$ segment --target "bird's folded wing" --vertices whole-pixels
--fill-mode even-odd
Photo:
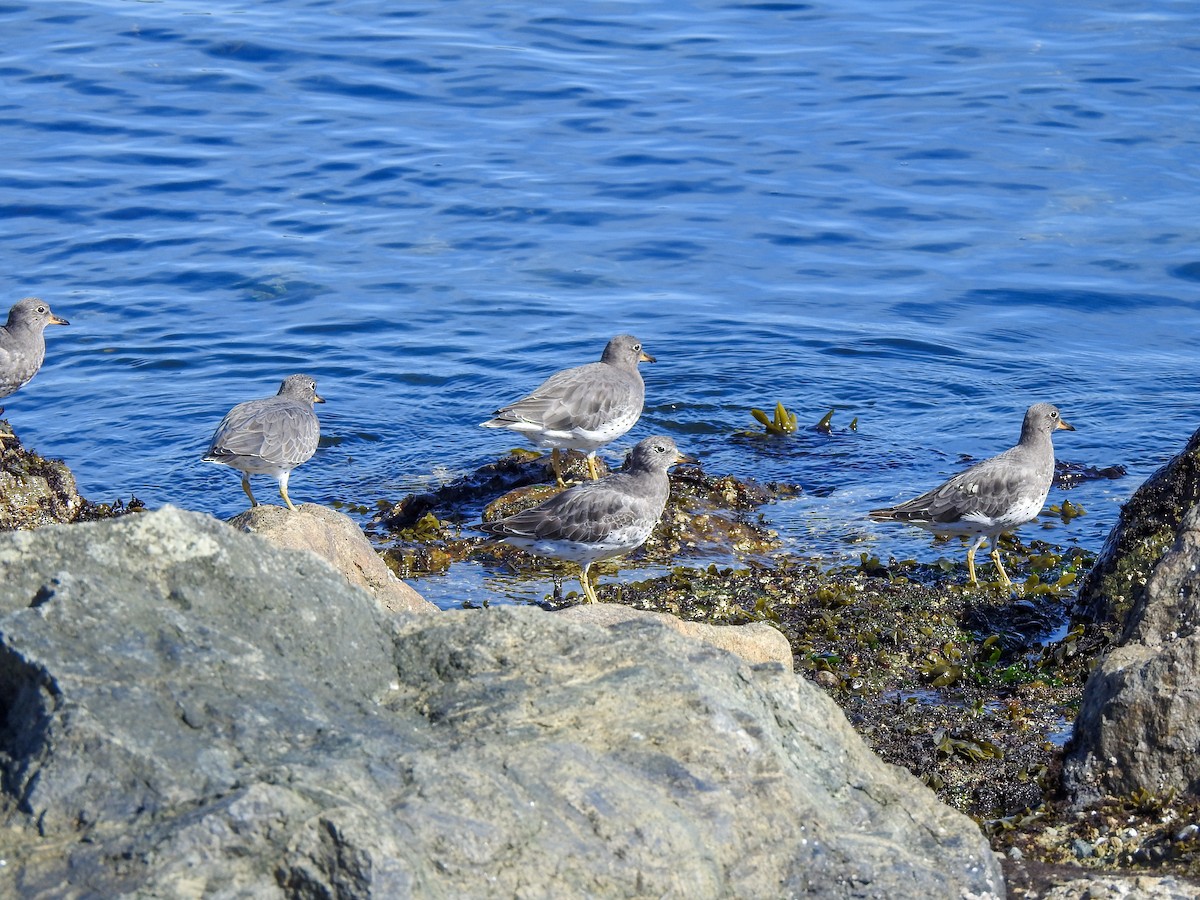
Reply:
[[[319,435],[319,426],[309,412],[298,406],[280,406],[272,405],[250,410],[234,409],[219,426],[209,451],[214,455],[258,456],[273,462],[302,461],[312,455]]]
[[[556,373],[528,396],[498,411],[496,419],[535,424],[547,430],[595,429],[616,417],[615,412],[636,403],[637,381],[626,374],[600,362]]]
[[[616,530],[633,524],[643,517],[637,505],[639,500],[626,493],[612,490],[611,485],[604,490],[591,489],[598,482],[583,485],[558,495],[545,503],[517,514],[504,520],[505,532],[533,539],[562,540],[582,542],[598,542]]]

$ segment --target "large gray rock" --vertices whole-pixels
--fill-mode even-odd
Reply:
[[[1064,772],[1067,789],[1078,804],[1090,803],[1103,795],[1124,795],[1134,791],[1200,793],[1200,609],[1196,599],[1200,594],[1200,507],[1185,516],[1173,547],[1158,562],[1130,610],[1123,641],[1097,665],[1087,682]]]
[[[751,663],[777,662],[791,672],[795,664],[790,645],[782,632],[765,622],[753,622],[740,625],[719,626],[681,619],[671,614],[639,609],[612,603],[587,603],[568,607],[553,613],[558,618],[570,621],[612,627],[638,618],[657,622],[678,633],[732,653]]]
[[[335,510],[314,503],[304,503],[294,510],[275,505],[261,505],[253,507],[230,520],[229,524],[239,530],[260,535],[281,548],[309,550],[324,558],[343,574],[349,583],[365,590],[390,612],[438,612],[438,607],[426,599],[392,572],[359,527],[347,516]]]
[[[754,666],[641,619],[605,628],[568,622],[534,608],[392,617],[313,554],[279,550],[210,518],[169,509],[116,521],[0,536],[0,811],[11,826],[0,832],[0,896],[337,898],[520,897],[987,897],[1004,893],[997,863],[977,828],[906,773],[875,758],[824,694],[777,664]]]

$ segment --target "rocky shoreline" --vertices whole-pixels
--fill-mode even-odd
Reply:
[[[0,836],[0,893],[15,896],[788,896],[1005,896],[1038,897],[1188,897],[1200,894],[1200,711],[1193,707],[1200,654],[1193,604],[1200,540],[1199,435],[1131,500],[1098,565],[1079,549],[1011,542],[1004,561],[1027,585],[1022,599],[961,587],[939,567],[870,559],[832,572],[790,565],[694,570],[620,587],[620,601],[550,614],[534,608],[438,612],[382,563],[479,549],[448,545],[447,506],[470,496],[410,498],[379,518],[377,527],[401,536],[382,557],[349,518],[318,506],[256,508],[229,524],[171,508],[129,517],[122,503],[101,508],[75,497],[67,477],[45,478],[48,464],[12,445],[0,452],[0,530],[0,574],[0,785],[7,829]],[[696,539],[756,541],[754,507],[788,486],[748,487],[686,471],[653,552],[669,559]],[[520,491],[524,460],[476,477]],[[115,520],[58,527],[48,521],[106,518]]]

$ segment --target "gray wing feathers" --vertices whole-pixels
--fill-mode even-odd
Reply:
[[[44,360],[45,350],[44,341],[32,340],[28,346],[20,346],[4,326],[0,326],[0,396],[6,396],[14,392],[35,375]]]
[[[605,482],[586,483],[558,495],[542,504],[513,515],[499,522],[486,523],[483,530],[496,535],[512,535],[535,539],[569,540],[589,543],[601,541],[613,531],[651,518],[656,521],[664,508],[669,488],[650,497],[638,496],[623,490],[615,490],[610,478]]]
[[[208,455],[218,458],[222,456],[248,456],[261,458],[271,463],[294,466],[306,461],[315,453],[319,439],[319,421],[310,408],[294,402],[258,404],[258,400],[235,407],[221,422],[214,436]]]
[[[903,521],[913,519],[938,523],[951,524],[971,515],[998,517],[1011,507],[1018,498],[1029,494],[1033,488],[1048,490],[1053,473],[1053,461],[1047,466],[1038,466],[1036,482],[1029,481],[1030,469],[1018,463],[1029,463],[1021,455],[1009,451],[996,457],[983,461],[955,476],[939,487],[889,510],[893,518]]]
[[[614,410],[624,410],[638,404],[645,387],[637,373],[626,372],[604,363],[592,363],[576,368],[556,373],[528,396],[497,411],[495,420],[501,423],[526,422],[536,424],[547,430],[569,430],[575,428],[593,430],[616,417]]]
[[[21,386],[12,354],[0,345],[0,397],[7,396]]]

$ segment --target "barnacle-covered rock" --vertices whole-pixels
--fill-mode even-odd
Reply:
[[[0,531],[33,529],[49,524],[101,519],[141,510],[143,505],[133,497],[127,504],[119,501],[110,504],[91,503],[79,495],[73,473],[63,461],[46,458],[22,446],[20,439],[7,428],[7,422],[0,422]]]

